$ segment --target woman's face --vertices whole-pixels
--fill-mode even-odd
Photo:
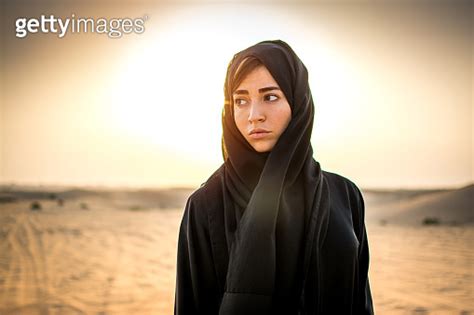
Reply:
[[[253,148],[258,152],[270,152],[288,125],[291,119],[291,108],[284,94],[280,89],[278,85],[265,66],[262,65],[257,67],[249,73],[235,90],[232,96],[233,102],[235,122],[237,127],[240,132]]]

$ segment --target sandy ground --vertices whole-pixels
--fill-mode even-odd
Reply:
[[[375,226],[368,226],[368,232],[371,259],[369,273],[376,314],[474,314],[474,254],[473,250],[474,230],[473,226],[425,226],[421,227],[401,226]]]
[[[121,206],[92,197],[78,198],[74,197],[60,206],[56,200],[41,199],[41,210],[31,211],[31,200],[20,200],[16,202],[0,203],[0,314],[172,314],[173,308],[177,233],[183,209],[179,207],[162,209],[149,204],[145,207],[130,205]],[[472,247],[474,236],[474,226],[426,226],[380,225],[376,220],[367,224],[371,258],[369,276],[371,284],[376,314],[473,314],[474,258]]]
[[[176,243],[178,228],[182,209],[117,210],[105,207],[99,207],[89,203],[89,210],[83,210],[77,202],[60,207],[53,201],[41,202],[43,207],[41,211],[29,211],[29,202],[22,202],[0,206],[0,314],[172,314],[174,296]]]

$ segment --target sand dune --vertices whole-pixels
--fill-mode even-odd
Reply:
[[[395,191],[364,191],[364,196],[366,200],[367,216],[368,221],[374,221],[400,224],[421,225],[426,218],[437,218],[440,224],[469,225],[474,224],[474,185],[470,185],[459,189],[449,190],[437,190]]]
[[[177,208],[182,207],[187,198],[194,189],[190,188],[149,189],[110,189],[103,188],[93,189],[58,187],[45,188],[17,186],[0,186],[0,203],[11,202],[17,200],[57,200],[59,199],[73,201],[84,199],[108,206],[112,205],[117,208],[128,208],[133,207],[142,209],[153,208]]]
[[[36,187],[25,189],[8,187],[0,192],[0,314],[172,314],[175,282],[176,242],[184,204],[192,189],[140,190],[40,189]],[[409,214],[419,212],[426,215],[462,207],[473,187],[457,191],[402,191],[391,195],[387,192],[365,192],[367,217],[374,219],[367,222],[371,258],[369,277],[371,282],[376,314],[472,314],[474,255],[472,249],[474,230],[473,225],[455,226],[444,225],[419,227],[407,224],[380,225],[373,214],[376,210],[386,218],[389,214],[406,216],[415,223],[417,216]],[[454,213],[458,219],[465,215],[463,211]]]

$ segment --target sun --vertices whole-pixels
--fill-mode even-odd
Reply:
[[[232,15],[233,21],[227,21],[223,12],[206,12],[198,15],[197,9],[183,10],[147,31],[147,39],[131,42],[130,48],[120,59],[109,83],[108,110],[113,129],[120,133],[120,137],[126,137],[197,159],[215,162],[222,160],[221,143],[222,130],[221,115],[224,100],[223,87],[227,65],[236,51],[265,38],[287,37],[278,32],[273,32],[279,28],[275,20],[281,12],[272,12],[274,16],[263,23],[260,15],[251,15],[243,8],[236,6]],[[331,122],[327,111],[335,106],[318,108],[318,118],[321,123],[314,132],[326,142],[328,131],[338,125]],[[301,48],[302,54],[309,63],[314,53],[321,53],[321,47],[308,45]],[[318,77],[312,74],[313,84],[324,84],[328,78],[322,74]],[[334,86],[325,86],[324,91],[334,92],[330,95],[340,95]],[[312,65],[320,72],[328,70],[325,64]],[[254,20],[254,24],[243,23],[242,16]],[[213,23],[208,23],[204,16],[213,16]],[[239,31],[235,31],[233,22],[238,23]],[[266,25],[256,30],[254,25]],[[216,28],[215,23],[221,24],[222,28]],[[216,17],[221,17],[222,21],[215,21]],[[320,98],[317,105],[323,105]],[[335,76],[340,80],[342,76]],[[318,97],[325,97],[319,93]]]
[[[180,154],[191,155],[195,158],[200,158],[208,161],[220,156],[221,118],[221,108],[223,103],[222,84],[224,79],[225,61],[218,62],[215,55],[197,53],[190,55],[189,50],[189,41],[181,41],[161,35],[161,37],[143,50],[137,49],[124,60],[112,87],[113,93],[109,102],[112,119],[116,129],[120,131],[123,136],[135,138],[163,148],[170,149]]]

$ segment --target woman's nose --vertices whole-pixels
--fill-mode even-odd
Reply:
[[[261,121],[265,120],[265,116],[260,104],[257,103],[259,102],[252,102],[252,104],[250,108],[249,117],[249,122],[251,123],[255,121]]]

